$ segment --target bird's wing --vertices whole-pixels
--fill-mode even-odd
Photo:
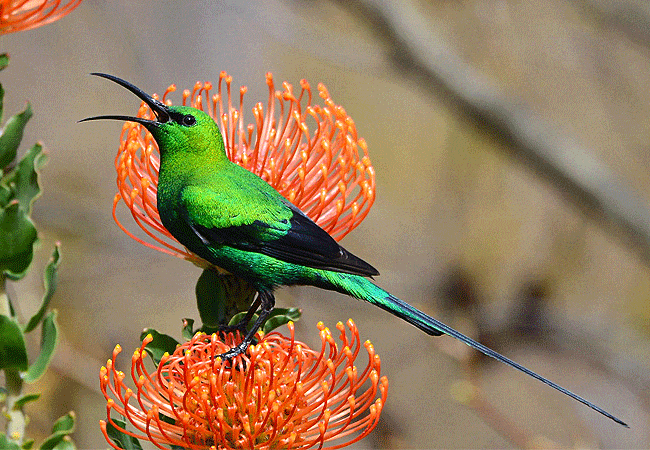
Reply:
[[[380,274],[374,267],[344,249],[326,232],[288,201],[274,191],[270,193],[265,190],[256,195],[249,190],[249,194],[259,201],[253,203],[253,198],[242,199],[236,212],[217,206],[224,196],[212,192],[208,195],[204,192],[200,193],[201,204],[208,204],[212,207],[193,217],[202,217],[200,223],[189,219],[191,227],[205,245],[224,245],[243,250],[264,254],[285,262],[309,267],[365,276],[372,276]],[[190,193],[184,196],[184,200],[190,201],[194,195]],[[232,196],[228,195],[228,204],[232,204]]]

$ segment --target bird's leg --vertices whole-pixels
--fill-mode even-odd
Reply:
[[[251,329],[246,335],[241,343],[222,354],[217,356],[225,360],[231,359],[245,352],[253,340],[257,331],[270,315],[275,305],[275,299],[273,293],[269,291],[258,291],[258,297],[249,310],[245,318],[249,316],[249,313],[251,318],[256,309],[255,305],[260,304],[260,311],[258,316]]]
[[[261,302],[261,295],[259,292],[254,301],[249,308],[246,314],[237,324],[233,325],[226,325],[219,327],[219,333],[226,334],[232,332],[239,331],[242,336],[246,334],[246,328],[252,317],[260,306]]]

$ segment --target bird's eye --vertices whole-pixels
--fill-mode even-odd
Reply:
[[[182,117],[182,124],[186,126],[191,126],[195,124],[196,122],[196,118],[193,116],[189,114]]]

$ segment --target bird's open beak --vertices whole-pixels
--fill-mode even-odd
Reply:
[[[152,126],[156,127],[163,123],[169,122],[170,118],[169,111],[166,105],[147,94],[132,84],[124,80],[112,75],[101,73],[92,73],[90,74],[108,79],[124,87],[136,95],[148,105],[155,115],[157,120],[148,120],[143,118],[119,115],[105,115],[86,118],[79,121],[80,122],[105,119],[129,121],[139,123],[148,128]]]

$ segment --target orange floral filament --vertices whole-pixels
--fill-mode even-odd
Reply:
[[[358,330],[350,319],[347,324],[349,336],[342,322],[337,325],[343,347],[338,347],[329,329],[319,322],[321,348],[317,351],[294,339],[294,325],[289,323],[290,338],[274,332],[260,338],[259,343],[250,347],[247,353],[227,362],[215,357],[239,343],[239,338],[230,334],[224,342],[216,335],[196,334],[193,339],[178,347],[173,355],[165,354],[154,373],[150,373],[145,366],[145,347],[152,338],[147,337],[133,355],[130,377],[135,386],[135,391],[124,384],[126,375],[115,368],[115,361],[121,350],[117,345],[112,358],[100,372],[101,388],[107,400],[107,420],[122,432],[140,439],[148,440],[161,449],[163,445],[175,445],[193,449],[269,449],[340,448],[362,439],[375,427],[386,400],[388,380],[380,375],[380,360],[369,340],[363,344],[368,354],[368,364],[361,373],[354,364],[361,346]],[[124,416],[136,431],[123,429],[111,417],[111,412]],[[109,443],[118,450],[107,435],[107,421],[101,421],[102,430]]]
[[[72,0],[68,1],[54,0],[0,0],[0,34],[5,34],[20,31],[27,30],[56,21],[69,13],[79,5],[82,0]]]

